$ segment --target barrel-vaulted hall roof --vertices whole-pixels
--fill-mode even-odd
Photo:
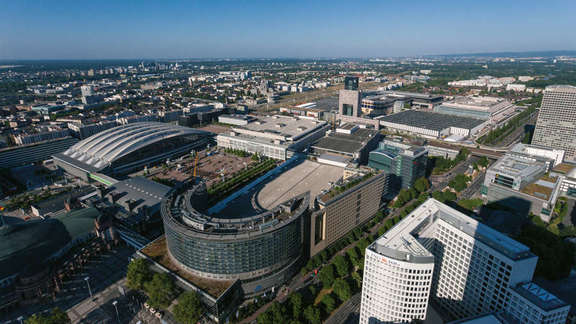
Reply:
[[[141,122],[115,127],[96,134],[85,139],[72,146],[62,154],[95,168],[96,169],[102,169],[108,166],[116,160],[140,149],[166,139],[181,136],[196,134],[206,134],[205,132],[186,127],[179,126],[171,124],[156,122]]]

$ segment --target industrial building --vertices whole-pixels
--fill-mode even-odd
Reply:
[[[358,125],[345,123],[341,125],[333,132],[331,132],[310,146],[313,152],[321,160],[335,160],[328,158],[331,156],[342,157],[341,163],[345,164],[352,161],[356,163],[365,164],[368,159],[368,155],[371,150],[375,149],[381,136],[378,130],[371,129],[363,127],[362,128]]]
[[[566,153],[565,159],[572,162],[576,161],[576,87],[572,86],[557,85],[559,86],[548,86],[545,90],[534,133],[532,144],[540,145],[564,150]]]
[[[176,156],[182,155],[206,145],[209,140],[209,135],[205,132],[189,128],[157,122],[144,122],[120,126],[103,131],[79,142],[63,152],[53,156],[55,163],[67,172],[86,181],[93,179],[99,181],[99,173],[111,176],[124,174],[141,169],[145,166],[161,162]]]
[[[377,117],[381,125],[390,131],[410,134],[427,138],[438,139],[446,139],[451,136],[458,139],[470,137],[475,135],[486,126],[487,121],[479,119],[466,117],[454,116],[432,112],[409,110],[390,115]]]
[[[311,118],[276,115],[269,116],[259,116],[244,125],[232,127],[230,132],[218,135],[216,139],[219,147],[242,150],[251,153],[255,153],[276,159],[283,160],[289,159],[296,152],[301,151],[315,141],[324,136],[329,126],[326,122],[316,120]]]
[[[416,320],[425,321],[431,301],[445,314],[445,321],[462,319],[480,314],[504,312],[523,324],[525,317],[546,319],[553,323],[565,323],[570,306],[548,293],[543,294],[535,290],[536,285],[531,282],[538,259],[528,247],[489,227],[435,200],[430,198],[373,243],[366,250],[360,316],[360,324],[379,323],[408,323]]]
[[[410,188],[418,178],[424,177],[426,173],[428,151],[423,147],[407,144],[392,140],[385,139],[378,145],[378,149],[370,152],[368,166],[392,175],[391,183],[396,189],[403,188]]]
[[[434,112],[457,116],[488,120],[491,124],[496,125],[501,123],[516,115],[516,106],[506,99],[495,97],[469,96],[456,97],[452,100],[435,107]]]

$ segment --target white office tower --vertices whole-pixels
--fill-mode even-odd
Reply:
[[[489,227],[431,198],[424,203],[367,248],[366,253],[360,317],[360,324],[399,323],[407,323],[413,320],[424,320],[430,301],[439,306],[440,313],[447,315],[446,320],[455,320],[482,314],[504,312],[508,310],[512,294],[512,287],[531,281],[537,262],[537,257],[531,253],[528,247]]]
[[[571,161],[576,161],[576,87],[565,85],[558,85],[556,86],[548,86],[545,90],[534,133],[532,144],[542,145],[548,147],[565,150],[565,159]]]

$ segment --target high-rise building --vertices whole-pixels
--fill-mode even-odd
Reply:
[[[346,77],[344,83],[344,89],[340,90],[339,95],[339,115],[359,117],[361,114],[361,91],[358,90],[358,77]]]
[[[576,87],[564,85],[558,85],[554,86],[549,86],[545,89],[532,143],[557,149],[561,149],[565,150],[565,159],[571,161],[576,161]]]
[[[409,322],[416,320],[425,320],[430,300],[448,316],[445,320],[455,320],[486,313],[511,312],[518,294],[531,281],[538,257],[531,253],[528,247],[489,227],[431,198],[424,203],[378,239],[366,249],[360,318],[360,324]],[[537,300],[528,297],[522,299],[522,303],[533,305],[535,309],[543,309]],[[559,303],[545,307],[546,311],[565,306]],[[562,312],[564,321],[568,312]]]
[[[358,90],[359,86],[359,79],[358,77],[350,76],[346,76],[344,82],[344,89],[347,90]]]
[[[369,153],[369,166],[379,170],[383,170],[386,173],[393,175],[392,184],[396,186],[396,189],[403,188],[408,188],[412,186],[416,179],[425,176],[428,152],[424,147],[417,146],[406,144],[391,140],[383,140],[379,145],[378,149]]]

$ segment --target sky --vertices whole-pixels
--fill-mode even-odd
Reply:
[[[517,51],[576,50],[576,1],[534,0],[443,0],[315,1],[311,0],[269,1],[252,0],[156,1],[104,0],[91,1],[75,0],[36,1],[18,0],[0,0],[0,59],[92,59],[197,58],[258,58],[273,57],[316,58],[409,56]]]

